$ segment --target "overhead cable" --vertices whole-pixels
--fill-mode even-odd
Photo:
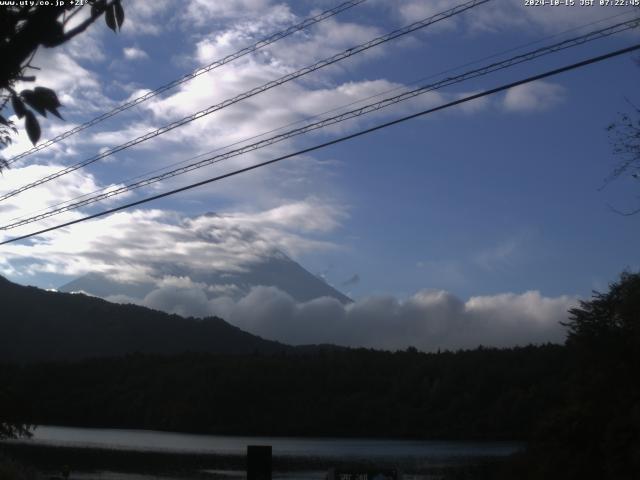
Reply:
[[[640,26],[640,17],[594,31],[497,62],[408,91],[363,106],[256,142],[221,154],[217,155],[147,178],[118,187],[111,187],[100,194],[49,210],[43,213],[0,226],[0,230],[12,229],[69,211],[84,207],[103,200],[174,177],[185,174],[191,171],[260,149],[303,134],[368,114],[427,93],[514,66],[534,59],[631,29]]]
[[[44,142],[7,160],[7,164],[12,164],[20,159],[46,148],[118,114],[188,81],[256,51],[300,31],[362,3],[367,0],[350,0],[314,16],[305,19],[300,23],[293,25],[282,31],[273,34],[253,44],[226,56],[181,77],[124,103],[103,114],[60,134],[55,137]]]
[[[626,11],[584,24],[550,35],[489,55],[420,78],[392,88],[383,90],[376,93],[298,120],[280,126],[207,151],[199,154],[126,179],[123,183],[130,183],[135,180],[147,177],[156,173],[168,170],[179,165],[183,165],[197,159],[205,157],[219,151],[239,145],[298,124],[304,123],[347,108],[384,95],[403,90],[407,90],[408,86],[415,85],[424,81],[444,75],[478,63],[529,47],[582,29],[591,26],[634,13]],[[8,222],[25,219],[42,212],[46,212],[58,207],[113,189],[113,184],[53,204],[28,213],[23,213],[8,220]]]
[[[108,149],[94,156],[58,171],[0,196],[1,202],[22,192],[43,184],[84,167],[123,150],[153,138],[217,111],[320,69],[377,46],[456,15],[482,4],[489,2],[491,0],[471,0],[450,9],[391,32],[349,49],[274,80],[204,109],[122,144]]]

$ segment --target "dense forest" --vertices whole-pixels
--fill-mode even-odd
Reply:
[[[100,359],[75,363],[55,363],[0,367],[1,382],[14,386],[14,393],[29,410],[22,419],[32,423],[84,426],[138,428],[228,434],[390,436],[426,438],[491,438],[520,439],[528,436],[532,427],[549,405],[557,402],[565,374],[566,356],[563,347],[550,345],[506,350],[482,349],[457,353],[423,354],[411,350],[397,353],[363,350],[328,350],[308,355],[291,354],[235,356],[187,355],[168,357],[133,355],[124,358]]]

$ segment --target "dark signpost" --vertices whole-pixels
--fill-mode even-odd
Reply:
[[[249,445],[247,448],[247,480],[272,480],[272,446],[265,446]]]

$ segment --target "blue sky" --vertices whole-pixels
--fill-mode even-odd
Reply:
[[[638,65],[627,55],[413,121],[95,222],[89,222],[27,242],[1,247],[0,273],[19,283],[51,288],[93,270],[114,275],[127,282],[154,277],[152,264],[188,257],[196,264],[229,269],[271,248],[278,248],[358,301],[381,296],[402,303],[424,291],[444,291],[460,300],[518,298],[535,291],[539,302],[557,302],[550,323],[577,297],[587,297],[593,289],[604,289],[624,268],[639,269],[640,217],[624,217],[613,212],[608,205],[624,210],[638,208],[638,183],[624,177],[600,189],[616,162],[605,127],[637,99]],[[401,89],[424,77],[443,78],[439,73],[538,40],[542,42],[495,58],[503,58],[633,17],[623,7],[524,7],[521,1],[497,0],[255,97],[7,201],[0,207],[3,221],[124,180],[222,146],[391,89]],[[125,28],[116,36],[101,23],[62,49],[40,51],[33,64],[41,66],[37,83],[57,89],[66,121],[43,120],[43,138],[49,138],[108,109],[333,5],[338,1],[207,0],[145,2],[127,2]],[[369,39],[461,3],[442,0],[371,0],[264,50],[220,68],[16,164],[1,180],[0,191],[7,191],[184,116]],[[636,32],[617,35],[428,95],[362,119],[293,140],[195,172],[126,197],[132,200],[299,149],[458,97],[638,42]],[[177,227],[208,212],[217,212],[215,246],[203,245],[200,237],[185,241]],[[36,224],[40,228],[124,202],[124,197],[78,212],[73,212]],[[231,233],[237,229],[254,232],[258,241],[238,244]],[[23,132],[17,142],[3,153],[7,158],[30,147]],[[4,238],[34,230],[33,225],[0,235]]]

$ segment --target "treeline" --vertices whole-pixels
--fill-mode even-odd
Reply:
[[[353,350],[327,349],[311,354],[257,354],[245,356],[230,355],[186,354],[177,356],[131,355],[120,358],[106,358],[70,363],[48,363],[0,366],[0,383],[12,386],[12,394],[23,408],[16,420],[32,423],[93,427],[138,428],[220,434],[344,436],[371,436],[452,439],[525,439],[544,415],[559,402],[568,373],[566,348],[555,345],[500,350],[481,348],[471,351],[424,354],[411,349],[395,353],[361,349]]]

